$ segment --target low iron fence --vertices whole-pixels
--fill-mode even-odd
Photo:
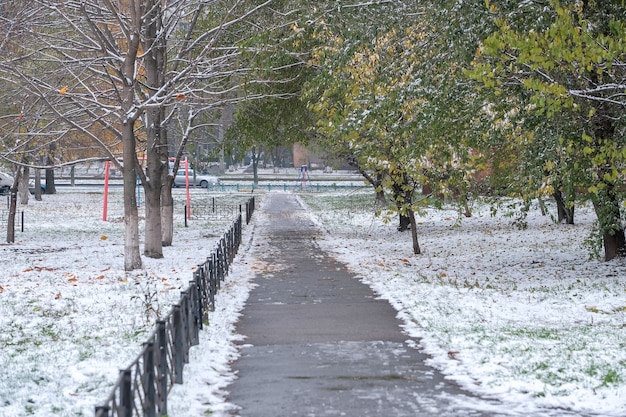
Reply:
[[[25,218],[24,210],[20,212],[15,214],[15,226],[16,230],[21,230],[19,231],[24,232]],[[8,227],[9,219],[9,210],[0,209],[0,228],[6,229]]]
[[[251,218],[254,212],[255,208],[255,197],[251,197],[246,203],[245,206],[246,212],[245,210],[246,216],[246,224],[249,224]]]
[[[243,184],[245,183],[231,183],[223,182],[219,184],[210,184],[207,188],[209,192],[232,193],[253,193],[256,191],[290,191],[310,193],[319,192],[332,192],[344,190],[353,190],[363,188],[363,182],[354,182],[357,184],[345,183],[331,183],[317,182],[313,183],[294,181],[293,182],[275,183]]]
[[[228,273],[231,264],[241,243],[243,219],[240,212],[205,262],[197,267],[187,289],[181,292],[180,300],[163,320],[157,321],[156,328],[145,343],[136,359],[126,368],[121,371],[109,397],[100,405],[96,406],[95,417],[130,417],[135,416],[154,417],[167,415],[167,397],[174,384],[183,384],[183,367],[189,360],[189,351],[192,346],[199,344],[199,331],[209,323],[208,313],[215,310],[215,297]],[[246,222],[247,224],[254,210],[254,197],[246,203]]]
[[[223,220],[233,218],[237,213],[242,214],[242,204],[224,204],[216,203],[215,197],[209,202],[202,204],[195,203],[190,210],[185,205],[186,220],[198,219],[219,220]],[[255,197],[250,197],[245,203],[245,218],[246,224],[249,224],[255,205]]]

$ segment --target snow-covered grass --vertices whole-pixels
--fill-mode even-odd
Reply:
[[[396,232],[396,220],[386,223],[374,215],[373,196],[370,192],[299,195],[325,233],[317,241],[351,268],[397,309],[408,334],[421,340],[432,364],[473,392],[503,400],[502,414],[521,415],[546,408],[563,408],[586,414],[617,416],[626,415],[626,262],[622,259],[608,263],[589,258],[589,249],[583,245],[591,230],[594,217],[590,207],[577,207],[576,226],[558,225],[534,208],[528,213],[526,230],[517,228],[513,218],[499,214],[491,217],[489,206],[475,202],[472,218],[459,218],[456,209],[426,209],[418,218],[422,255],[413,255],[410,234]],[[19,208],[25,212],[25,232],[17,232],[15,245],[0,244],[3,273],[0,278],[0,416],[93,416],[94,406],[107,397],[121,369],[134,359],[158,315],[165,315],[191,279],[193,269],[206,258],[230,222],[193,221],[187,229],[177,213],[175,243],[160,260],[144,258],[144,270],[123,273],[123,227],[120,194],[110,197],[109,222],[102,222],[102,193],[75,192],[61,187],[58,194]],[[185,368],[185,385],[175,387],[169,399],[169,416],[229,415],[231,407],[224,399],[228,384],[234,377],[228,364],[237,357],[235,323],[253,284],[254,273],[265,268],[255,257],[263,248],[263,233],[255,233],[255,222],[244,229],[244,242],[217,300],[217,310],[210,315],[211,324],[201,334],[201,346],[192,348],[190,362]],[[199,189],[192,196],[192,204],[213,197]],[[250,196],[237,194],[222,198],[244,201]],[[179,208],[184,204],[183,190],[176,190]],[[262,207],[265,196],[257,195],[257,207]]]
[[[197,265],[204,262],[234,218],[218,221],[196,220],[184,227],[183,209],[185,200],[183,190],[175,190],[177,205],[174,246],[164,248],[164,259],[143,258],[144,269],[128,273],[123,271],[123,231],[121,190],[114,190],[109,198],[108,221],[102,221],[103,205],[103,191],[91,192],[60,188],[58,194],[45,197],[40,203],[32,199],[27,206],[18,206],[18,219],[24,212],[24,232],[17,231],[15,244],[0,244],[0,335],[0,416],[90,416],[94,414],[94,406],[105,401],[117,378],[119,369],[126,367],[139,353],[142,344],[154,327],[156,319],[165,316],[180,298],[180,291],[187,288]],[[194,190],[191,208],[202,203],[212,204],[212,196],[205,190]],[[247,195],[216,196],[218,204],[237,204],[245,202]],[[0,233],[6,233],[6,224],[0,227]]]
[[[303,197],[321,225],[328,233],[322,242],[326,249],[333,252],[397,309],[409,335],[420,338],[432,364],[473,392],[501,398],[510,410],[529,411],[552,407],[610,416],[624,415],[626,410],[626,263],[623,259],[605,262],[590,258],[590,249],[582,243],[589,237],[594,217],[591,207],[577,207],[576,225],[556,225],[549,216],[542,216],[538,207],[531,210],[521,230],[504,211],[493,217],[489,206],[475,203],[472,218],[460,218],[457,210],[426,209],[417,218],[422,255],[413,255],[409,231],[401,235],[396,230],[396,221],[386,224],[373,215],[372,196],[354,194],[350,196]]]

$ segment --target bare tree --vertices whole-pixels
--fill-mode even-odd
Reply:
[[[0,62],[0,76],[46,106],[48,116],[57,126],[37,127],[37,132],[59,146],[67,137],[67,132],[78,132],[86,140],[100,147],[100,156],[111,160],[123,172],[125,227],[125,270],[133,270],[142,267],[139,245],[139,218],[136,203],[136,182],[139,177],[146,192],[146,230],[144,254],[151,257],[162,257],[162,243],[170,244],[173,219],[172,176],[168,168],[169,148],[166,128],[176,115],[185,114],[183,139],[175,152],[174,170],[178,167],[187,139],[198,127],[197,114],[214,110],[241,97],[242,84],[250,81],[244,75],[250,70],[241,65],[239,44],[259,27],[245,27],[247,21],[256,13],[271,4],[273,0],[257,2],[239,0],[234,2],[189,0],[87,1],[36,0],[31,2],[18,2],[28,19],[29,37],[6,43],[10,58]]]

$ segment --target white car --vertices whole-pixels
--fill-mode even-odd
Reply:
[[[10,175],[6,173],[2,172],[0,172],[0,195],[2,195],[8,193],[11,187],[13,186],[14,178]]]
[[[221,182],[218,177],[199,174],[194,175],[194,170],[188,170],[189,184],[191,186],[198,186],[206,189],[209,185],[217,185]],[[177,171],[177,172],[173,183],[174,187],[186,187],[186,174],[184,169]]]

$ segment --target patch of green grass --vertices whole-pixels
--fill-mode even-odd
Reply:
[[[601,364],[601,365],[593,363],[584,370],[584,373],[592,377],[597,378],[600,382],[598,387],[606,387],[619,384],[624,381],[622,376],[623,368],[621,371],[613,368],[611,364]]]

